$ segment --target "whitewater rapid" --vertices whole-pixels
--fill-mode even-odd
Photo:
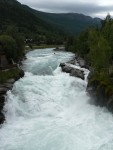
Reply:
[[[53,49],[41,49],[39,50],[35,50],[30,52],[26,55],[27,59],[23,63],[23,68],[25,72],[25,76],[14,84],[12,91],[8,91],[7,96],[7,100],[5,105],[4,110],[6,121],[0,128],[0,150],[113,150],[113,115],[104,108],[97,107],[90,104],[90,98],[86,92],[87,80],[82,80],[78,78],[72,77],[65,73],[61,72],[61,68],[59,66],[60,62],[66,62],[72,59],[74,55],[68,52],[54,52]],[[84,69],[86,77],[88,73],[88,70]]]

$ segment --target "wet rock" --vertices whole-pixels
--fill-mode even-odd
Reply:
[[[79,60],[79,64],[80,66],[85,68],[86,64],[85,60],[81,58],[79,58],[78,62]]]
[[[6,81],[8,82],[6,83],[10,83],[12,84],[16,81],[14,79],[10,79]]]
[[[5,117],[3,113],[1,111],[0,113],[0,124],[3,124],[4,120],[5,122]]]
[[[74,65],[76,65],[76,60],[70,60],[72,61],[66,62]]]
[[[66,66],[62,67],[62,71],[67,73],[71,73],[73,69],[74,68],[64,65]]]
[[[65,63],[60,63],[60,65],[59,65],[61,68],[65,66]]]
[[[9,83],[6,83],[2,85],[4,86],[4,87],[10,90],[11,88],[12,90],[13,84]]]
[[[84,58],[78,57],[76,55],[76,62],[81,66],[79,67],[89,69],[90,65],[87,60],[83,59]]]
[[[9,88],[4,87],[0,87],[0,95],[2,95],[6,94],[6,93],[8,89]]]
[[[72,76],[80,78],[83,80],[84,80],[84,71],[82,71],[78,69],[73,69],[70,74],[70,76]]]
[[[104,85],[103,86],[99,80],[95,80],[91,81],[92,78],[90,78],[90,79],[87,86],[87,91],[89,95],[91,98],[92,99],[94,100],[94,104],[98,106],[103,107],[105,106],[106,108],[110,108],[109,107],[111,104],[111,102],[113,106],[113,96],[110,100],[109,97],[106,93],[106,87]]]
[[[0,95],[0,124],[2,124],[4,122],[5,118],[4,114],[2,112],[4,105],[5,101],[5,97],[2,95]]]
[[[20,78],[24,77],[24,71],[22,70],[21,69],[19,74]]]
[[[2,94],[0,97],[0,110],[2,110],[5,102],[5,98]]]
[[[74,68],[69,66],[64,63],[61,63],[60,66],[62,69],[62,71],[70,74],[70,76],[72,76],[80,78],[83,80],[84,80],[84,71]]]
[[[88,78],[89,81],[92,77],[93,75],[93,72],[90,71],[90,73],[89,73],[87,78]]]

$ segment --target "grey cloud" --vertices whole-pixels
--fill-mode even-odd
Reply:
[[[98,4],[92,3],[85,3],[69,2],[61,2],[55,1],[50,3],[50,2],[51,1],[47,0],[44,2],[40,0],[40,3],[39,1],[35,2],[31,1],[30,2],[28,5],[35,9],[44,11],[49,12],[63,13],[64,12],[71,12],[82,13],[88,15],[93,16],[97,13],[101,13],[105,12],[107,13],[111,11],[113,11],[113,6],[99,6]]]

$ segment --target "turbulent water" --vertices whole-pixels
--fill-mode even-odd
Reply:
[[[104,108],[97,107],[89,103],[90,99],[86,92],[87,80],[84,81],[78,78],[72,77],[65,73],[62,73],[58,63],[68,61],[73,58],[73,53],[59,52],[54,53],[52,49],[45,49],[43,50],[37,50],[27,53],[27,59],[23,63],[23,68],[25,71],[25,77],[21,79],[14,84],[13,90],[7,93],[7,101],[4,108],[4,112],[6,117],[6,122],[2,126],[0,130],[0,150],[113,150],[113,115]],[[88,72],[87,70],[84,70],[87,77]]]

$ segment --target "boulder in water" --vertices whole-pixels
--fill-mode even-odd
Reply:
[[[84,80],[84,71],[77,69],[75,69],[75,68],[71,71],[70,76],[74,76],[80,78]]]
[[[70,74],[70,76],[72,76],[80,78],[83,80],[84,80],[84,71],[79,69],[77,69],[73,67],[69,66],[64,63],[61,63],[60,66],[62,69],[62,71]]]

